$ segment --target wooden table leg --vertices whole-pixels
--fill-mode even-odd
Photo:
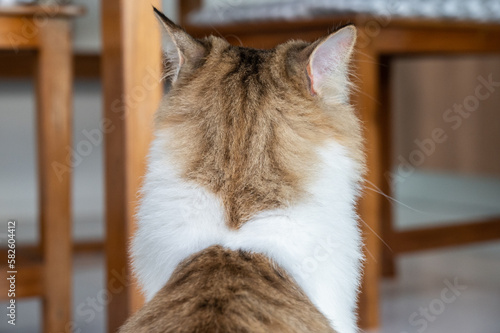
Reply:
[[[160,82],[162,63],[160,29],[151,6],[160,7],[160,1],[107,0],[102,2],[103,56],[104,121],[108,123],[107,128],[105,148],[106,208],[106,234],[107,273],[108,289],[112,296],[108,305],[107,332],[115,332],[133,312],[141,306],[143,301],[136,284],[129,283],[131,273],[127,247],[134,232],[138,192],[145,169],[146,157],[152,133],[152,119],[162,97],[163,88]]]
[[[379,71],[378,56],[368,48],[364,48],[356,53],[356,68],[359,79],[359,91],[355,93],[355,103],[365,127],[366,150],[368,171],[366,175],[367,186],[371,187],[375,186],[380,187],[381,179],[380,175],[381,165],[380,125],[378,116],[379,108]],[[360,306],[359,310],[360,324],[361,328],[376,328],[379,323],[379,282],[381,258],[380,253],[380,194],[370,190],[366,190],[360,202],[359,208],[365,245],[365,253],[366,259],[364,271],[362,290],[360,296]]]
[[[71,147],[72,109],[72,53],[69,22],[64,18],[54,18],[39,27],[40,48],[38,57],[37,76],[37,110],[39,175],[40,183],[39,187],[40,205],[41,237],[44,265],[44,294],[43,301],[44,323],[44,333],[65,332],[70,323],[72,310],[71,297],[71,284],[72,262],[71,243],[72,239],[71,228],[71,175],[67,149]]]

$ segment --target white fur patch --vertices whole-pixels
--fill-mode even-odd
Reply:
[[[315,305],[330,321],[339,333],[357,332],[355,311],[357,290],[359,285],[362,256],[361,251],[361,238],[355,211],[355,202],[359,191],[360,167],[348,156],[344,147],[333,141],[318,150],[322,163],[318,168],[314,183],[309,186],[307,200],[293,207],[262,212],[246,223],[237,231],[229,230],[224,223],[224,213],[219,199],[200,186],[181,179],[166,150],[167,132],[162,132],[156,137],[151,148],[149,169],[144,183],[142,203],[138,216],[139,220],[138,231],[133,241],[132,254],[135,272],[149,301],[166,283],[176,266],[184,259],[212,245],[220,245],[234,250],[241,249],[265,254],[286,270],[297,282]]]

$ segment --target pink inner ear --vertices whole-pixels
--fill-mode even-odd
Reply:
[[[320,86],[328,76],[333,75],[336,70],[341,66],[345,65],[349,58],[355,39],[355,30],[351,27],[347,27],[331,35],[319,45],[315,49],[310,57],[309,63],[307,69],[308,74],[311,81],[311,89],[313,94],[317,93],[319,84]]]

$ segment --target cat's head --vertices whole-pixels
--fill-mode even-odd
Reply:
[[[167,33],[166,54],[170,67],[168,75],[173,83],[156,116],[156,134],[169,131],[168,147],[185,179],[201,185],[220,197],[225,208],[228,224],[236,228],[260,211],[285,207],[302,199],[309,183],[314,180],[315,169],[320,161],[316,151],[333,140],[344,147],[347,158],[352,159],[360,179],[364,166],[360,122],[349,102],[350,87],[349,66],[356,38],[356,29],[350,25],[314,42],[292,41],[280,45],[270,50],[260,50],[231,45],[224,39],[212,36],[199,40],[192,37],[157,10],[157,15]]]

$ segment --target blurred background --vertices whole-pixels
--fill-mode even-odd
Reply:
[[[393,199],[389,199],[394,210],[396,230],[455,224],[500,216],[500,87],[493,88],[491,95],[472,112],[460,117],[450,111],[458,105],[464,105],[484,79],[500,82],[500,54],[479,56],[466,54],[448,56],[430,55],[423,57],[406,56],[395,59],[391,75],[393,91],[392,98],[394,116],[392,121],[394,170],[386,176],[393,180]],[[500,333],[500,241],[490,241],[461,246],[398,255],[396,259],[396,275],[382,279],[381,287],[381,323],[378,331],[395,333],[436,332]],[[29,54],[15,54],[1,51],[0,56],[0,224],[3,246],[5,239],[6,221],[13,218],[18,221],[17,239],[19,245],[34,245],[38,241],[35,113],[34,85],[31,76],[34,61]],[[78,332],[105,332],[105,304],[100,305],[89,315],[89,298],[97,298],[105,283],[103,254],[104,228],[104,192],[103,146],[99,144],[93,146],[87,157],[75,162],[73,181],[73,238],[75,245],[73,300],[73,318]],[[103,106],[99,62],[102,47],[100,0],[75,0],[71,3],[84,5],[88,12],[74,21],[74,56],[75,62],[73,140],[75,144],[87,139],[86,133],[99,126]],[[368,12],[375,16],[382,14],[390,1],[354,1],[206,0],[201,11],[190,15],[193,24],[230,24],[255,20],[293,19],[321,15],[321,8],[335,2],[336,10]],[[436,8],[440,8],[444,17],[457,17],[500,24],[500,1],[454,1],[459,4],[453,7],[452,1],[438,0],[413,1],[407,0],[397,14],[403,16],[437,16]],[[40,301],[35,298],[19,300],[18,324],[14,329],[5,323],[5,302],[1,303],[0,332],[41,332],[40,323],[42,314]],[[447,139],[434,145],[432,152],[426,153],[425,142],[436,128],[444,128]],[[174,22],[179,20],[178,1],[163,0],[163,10]],[[457,295],[452,302],[439,301],[446,287]],[[411,161],[418,155],[425,156],[416,163]]]

